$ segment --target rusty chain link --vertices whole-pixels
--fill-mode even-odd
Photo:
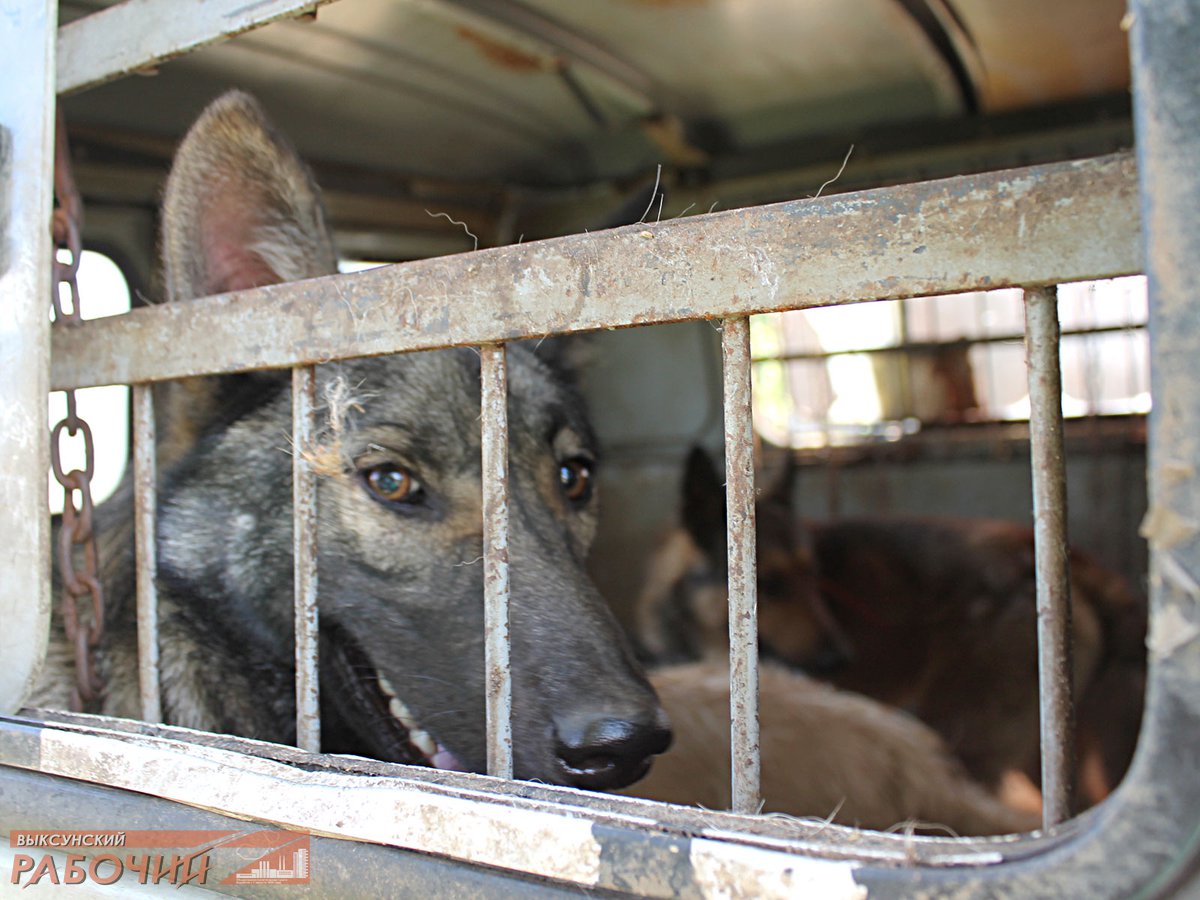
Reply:
[[[104,597],[100,580],[93,521],[93,507],[90,484],[94,469],[94,448],[90,427],[77,415],[75,391],[69,389],[66,393],[67,413],[51,431],[51,460],[54,477],[65,491],[57,552],[62,589],[62,613],[67,640],[74,649],[76,679],[71,700],[73,711],[97,710],[105,684],[96,664],[95,650],[104,635]],[[55,154],[55,196],[57,204],[52,221],[53,245],[52,303],[56,322],[70,327],[82,321],[77,274],[81,256],[82,203],[73,178],[63,112],[60,106],[57,112]],[[64,473],[60,453],[60,440],[64,428],[71,437],[81,432],[84,443],[84,468]],[[70,294],[70,311],[63,308],[62,288],[65,284]],[[87,620],[80,616],[80,600],[89,600]],[[70,260],[64,263],[58,259],[60,249],[69,252]],[[76,566],[76,554],[82,553],[82,568]]]

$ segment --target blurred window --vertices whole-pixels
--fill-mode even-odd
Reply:
[[[1023,337],[1023,293],[1020,288],[759,315],[752,319],[755,426],[764,438],[777,445],[805,448],[895,440],[931,425],[1028,420],[1029,408]],[[1068,417],[1144,414],[1150,409],[1146,285],[1142,275],[1062,285],[1058,288],[1064,415]]]

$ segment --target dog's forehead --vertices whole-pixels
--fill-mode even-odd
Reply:
[[[456,348],[358,360],[322,367],[321,388],[331,412],[340,390],[343,404],[362,427],[380,423],[403,426],[406,430],[450,434],[460,446],[478,447],[480,440],[480,355],[474,348]],[[585,445],[595,443],[582,402],[569,384],[526,345],[513,345],[507,354],[510,432],[514,439],[530,438],[547,443],[562,429],[571,429]]]

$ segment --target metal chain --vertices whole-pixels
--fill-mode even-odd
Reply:
[[[90,485],[94,470],[94,448],[90,427],[77,415],[75,391],[66,392],[67,416],[53,427],[51,434],[51,462],[54,476],[65,492],[57,552],[62,586],[62,613],[67,640],[74,649],[76,679],[70,704],[75,711],[97,711],[105,685],[97,666],[95,651],[103,636],[105,612],[93,526],[93,506]],[[52,299],[55,321],[63,326],[73,326],[82,321],[77,276],[81,255],[82,202],[74,181],[63,113],[60,105],[57,114],[55,158],[55,195],[57,204],[52,221],[54,252],[53,260]],[[81,432],[84,443],[84,467],[64,474],[60,454],[60,440],[64,428],[71,437]],[[70,294],[70,310],[63,309],[62,288],[65,284]],[[80,600],[88,599],[88,615],[80,616]],[[58,259],[60,249],[69,252],[70,260],[64,263]],[[82,555],[82,567],[76,567],[76,555]]]

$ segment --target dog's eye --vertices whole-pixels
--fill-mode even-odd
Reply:
[[[388,503],[415,503],[423,493],[422,486],[409,470],[396,464],[386,463],[363,470],[362,477],[369,490],[379,499]]]
[[[586,503],[591,497],[593,489],[593,475],[592,464],[585,458],[572,458],[561,463],[559,471],[560,483],[567,499],[573,503],[579,505]]]

